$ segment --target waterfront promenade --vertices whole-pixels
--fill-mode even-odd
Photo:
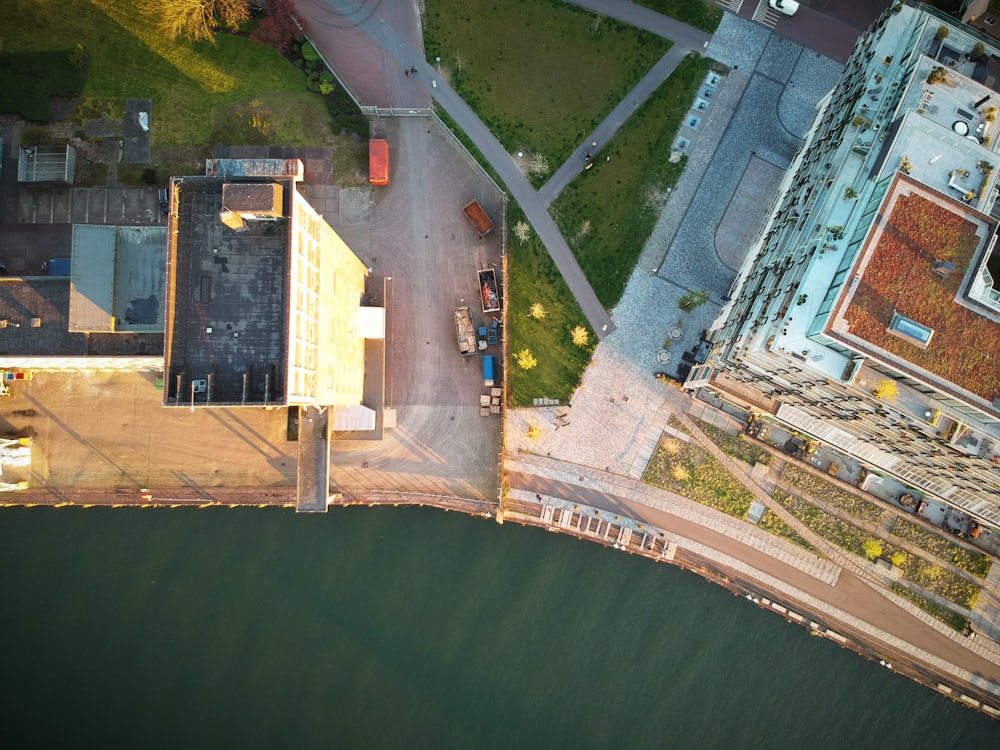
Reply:
[[[669,414],[682,415],[697,405],[653,379],[657,352],[673,317],[650,312],[676,309],[676,299],[688,289],[726,289],[740,259],[740,245],[718,227],[758,225],[764,209],[760,197],[788,162],[814,96],[818,96],[837,68],[751,24],[728,16],[707,53],[734,67],[691,153],[688,168],[647,247],[622,302],[611,316],[588,303],[588,317],[604,339],[570,408],[518,410],[510,414],[504,467],[512,488],[500,519],[530,523],[676,563],[760,597],[784,602],[770,609],[795,621],[788,608],[841,644],[851,643],[873,658],[877,655],[933,687],[935,677],[958,698],[989,702],[984,711],[1000,705],[1000,671],[993,642],[964,640],[874,587],[870,572],[829,547],[824,557],[804,553],[743,524],[637,481]],[[265,487],[258,491],[213,489],[166,493],[147,490],[139,480],[111,504],[146,506],[290,504],[293,489]],[[376,504],[427,504],[490,517],[492,505],[470,498],[414,493],[373,491],[345,502]],[[429,96],[462,115],[465,131],[482,136],[488,158],[507,172],[509,157],[481,133],[470,110],[444,85],[426,88],[434,69],[420,62],[423,95],[412,97],[416,107]],[[551,221],[544,207],[559,185],[541,194],[512,188],[538,229]],[[409,35],[375,34],[393,59],[392,74],[399,78],[398,61],[420,53]],[[260,454],[262,482],[283,480],[284,453]],[[684,337],[696,337],[718,307],[711,303],[683,321]],[[586,294],[562,249],[553,256],[585,303]],[[621,523],[601,521],[592,533],[587,511],[612,513]],[[665,535],[642,551],[642,533],[653,528]],[[526,427],[542,426],[541,439],[525,443]],[[85,498],[62,499],[51,496],[38,502],[89,504]],[[756,201],[747,200],[747,180],[756,184]],[[610,138],[613,123],[606,121],[600,137]],[[550,237],[550,252],[563,238]]]

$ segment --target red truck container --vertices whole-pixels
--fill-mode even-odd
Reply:
[[[387,141],[383,139],[371,139],[369,144],[370,160],[370,184],[377,186],[385,186],[389,185],[389,146]]]

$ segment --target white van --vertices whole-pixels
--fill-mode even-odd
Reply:
[[[795,0],[769,0],[769,6],[773,9],[787,16],[793,16],[799,9],[799,3]]]

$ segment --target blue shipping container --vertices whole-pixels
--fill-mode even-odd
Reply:
[[[70,276],[71,258],[58,258],[48,260],[43,263],[42,270],[43,274],[51,276]]]
[[[491,386],[494,380],[495,366],[494,355],[484,355],[482,364],[484,384],[485,383]]]

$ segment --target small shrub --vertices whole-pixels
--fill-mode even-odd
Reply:
[[[543,305],[538,302],[536,302],[531,305],[529,312],[529,316],[534,319],[539,320],[546,318],[547,313]]]
[[[575,345],[581,347],[587,346],[589,343],[589,331],[584,327],[579,325],[572,329],[571,334],[572,340]]]
[[[524,349],[514,355],[515,361],[522,369],[527,370],[531,369],[537,366],[537,361],[528,349]]]
[[[696,292],[692,292],[684,295],[678,300],[678,305],[681,310],[685,312],[689,312],[707,302],[709,298],[709,294],[706,290],[701,290]]]
[[[301,50],[301,54],[303,59],[307,64],[312,63],[318,63],[321,59],[321,58],[318,52],[312,44],[308,42],[303,42]]]
[[[69,55],[70,64],[77,69],[82,69],[86,66],[87,60],[87,55],[83,43],[77,42]]]
[[[870,560],[876,560],[882,555],[883,547],[881,540],[873,539],[868,539],[863,544],[864,553],[866,558]]]

